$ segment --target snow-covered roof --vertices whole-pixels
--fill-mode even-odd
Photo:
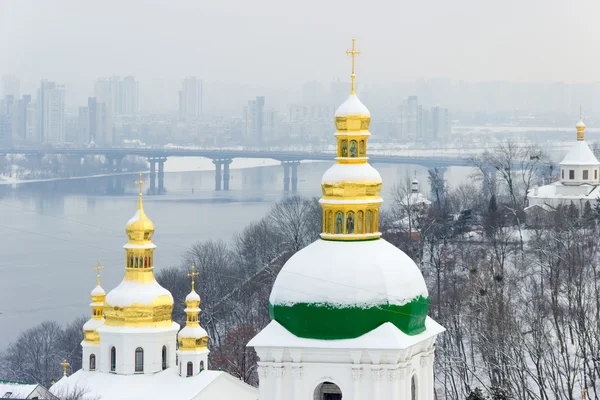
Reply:
[[[0,380],[0,398],[8,398],[23,399],[27,399],[32,392],[38,387],[38,384],[31,384],[18,382],[4,381]],[[9,396],[8,393],[12,393]]]
[[[336,163],[331,166],[324,174],[321,181],[321,184],[330,184],[338,182],[373,182],[382,183],[382,178],[378,171],[369,164],[368,163],[362,164],[340,164]]]
[[[200,297],[197,292],[193,291],[192,291],[186,296],[185,301],[200,301]]]
[[[419,269],[409,256],[383,239],[348,243],[338,241],[318,240],[296,253],[284,266],[276,278],[270,297],[270,303],[276,305],[292,305],[296,303],[327,304],[343,307],[365,307],[384,304],[403,305],[420,296],[428,297],[427,287]]]
[[[157,400],[174,399],[178,400],[199,399],[210,399],[200,394],[211,389],[213,396],[219,392],[223,394],[213,398],[232,400],[238,396],[239,400],[258,399],[257,389],[250,386],[222,371],[212,371],[206,370],[192,377],[179,377],[176,366],[154,374],[143,374],[125,375],[105,373],[97,371],[86,371],[80,370],[68,377],[64,377],[54,384],[50,390],[53,394],[58,395],[71,391],[76,388],[83,388],[88,391],[81,400],[101,399],[106,400]]]
[[[560,182],[554,182],[554,183],[538,187],[535,187],[529,191],[527,197],[531,199],[552,199],[568,201],[571,200],[575,201],[584,200],[596,200],[600,195],[600,191],[597,185],[581,184],[583,185],[564,185]]]
[[[83,326],[83,330],[95,330],[104,324],[105,321],[102,318],[101,320],[95,319],[89,319]]]
[[[359,115],[370,116],[370,113],[366,106],[361,102],[355,94],[351,94],[340,107],[336,110],[335,115],[337,117],[341,117],[349,115]]]
[[[203,338],[208,336],[208,334],[205,329],[199,326],[195,327],[192,327],[186,326],[178,333],[178,337],[183,338]]]
[[[106,304],[112,306],[125,307],[135,303],[145,305],[147,305],[160,296],[168,296],[173,301],[171,293],[160,285],[156,280],[146,283],[124,279],[117,287],[110,291],[106,297]]]
[[[600,165],[600,163],[588,145],[587,142],[582,140],[574,143],[574,144],[560,164],[561,166],[565,165],[566,166],[571,165],[575,166],[586,165],[591,165],[596,166]]]
[[[92,290],[91,295],[94,296],[101,296],[106,294],[103,288],[99,285],[98,285]]]
[[[406,349],[445,331],[445,329],[431,318],[427,317],[425,323],[426,329],[421,333],[414,335],[408,335],[404,333],[393,324],[389,322],[385,322],[377,328],[361,336],[351,339],[323,340],[298,337],[290,332],[276,321],[272,321],[247,344],[251,347],[275,347],[298,348],[351,349],[379,350],[398,349]]]
[[[432,203],[431,202],[426,196],[419,192],[411,192],[406,196],[401,199],[402,206],[403,205],[416,206],[421,204],[425,205],[429,205]]]

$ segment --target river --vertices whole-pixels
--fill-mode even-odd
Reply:
[[[92,269],[99,258],[105,268],[102,272],[102,285],[107,292],[118,284],[124,275],[124,251],[121,247],[126,243],[125,224],[136,211],[138,186],[134,185],[135,175],[115,176],[9,185],[0,185],[0,349],[16,338],[20,332],[45,320],[67,323],[80,315],[89,315],[90,292],[95,284],[95,273]],[[144,196],[144,208],[155,225],[155,264],[157,269],[180,264],[182,255],[194,242],[219,239],[229,241],[248,224],[265,216],[272,204],[288,195],[283,190],[283,169],[279,165],[231,170],[230,191],[214,192],[214,171],[166,172],[165,177],[166,195]],[[374,166],[380,171],[384,182],[383,199],[391,200],[390,191],[394,183],[404,180],[416,168],[424,193],[428,193],[427,170],[419,166],[382,164]],[[302,163],[298,168],[298,194],[307,197],[320,195],[320,178],[331,163]],[[470,168],[455,167],[446,171],[446,179],[452,187],[469,179]],[[108,189],[119,181],[123,188],[123,194],[109,194]],[[167,161],[166,170],[176,171],[177,159]],[[271,159],[262,163],[269,166]]]

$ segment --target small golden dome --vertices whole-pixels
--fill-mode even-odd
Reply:
[[[355,94],[351,94],[347,99],[337,110],[335,114],[335,118],[336,128],[339,133],[350,132],[368,132],[370,121],[370,113],[366,106],[361,102]]]
[[[126,226],[126,233],[128,236],[130,243],[141,244],[150,240],[154,232],[154,226],[152,221],[147,216],[144,211],[142,201],[142,195],[140,193],[138,209],[133,217],[128,222]]]

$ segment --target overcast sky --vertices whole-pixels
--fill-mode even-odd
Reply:
[[[357,74],[364,83],[408,81],[420,77],[444,77],[467,80],[552,81],[581,82],[598,80],[600,72],[600,0],[554,0],[372,0],[368,1],[308,0],[295,1],[277,0],[114,0],[92,1],[70,0],[0,0],[0,74],[15,73],[25,81],[36,82],[40,77],[93,88],[93,80],[99,76],[134,75],[141,81],[158,77],[174,81],[191,74],[209,81],[241,82],[271,87],[294,86],[309,80],[329,81],[349,74],[349,61],[344,54],[354,34],[362,54],[357,62]]]

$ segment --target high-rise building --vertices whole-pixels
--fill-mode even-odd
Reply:
[[[202,117],[203,107],[202,100],[203,102],[203,94],[202,81],[194,77],[188,77],[183,80],[182,89],[179,93],[179,115],[181,120],[195,119]]]
[[[113,143],[113,125],[111,115],[109,111],[109,107],[104,103],[99,101],[96,97],[90,97],[88,100],[87,114],[88,128],[88,138],[87,142],[93,141],[100,144],[109,145]],[[80,119],[81,123],[85,119],[85,115],[81,115]]]
[[[98,102],[105,104],[111,119],[115,117],[130,116],[136,115],[138,108],[138,84],[133,76],[126,76],[123,80],[118,76],[114,76],[110,78],[101,78],[96,81],[95,86],[95,96]]]
[[[255,100],[249,101],[247,106],[244,108],[245,128],[245,139],[258,143],[262,143],[264,139],[263,135],[264,125],[264,114],[265,96],[257,96]]]
[[[77,142],[81,144],[86,144],[90,143],[91,139],[89,131],[89,107],[79,107],[78,111],[77,128],[78,133]],[[88,101],[89,104],[89,98]]]
[[[2,96],[4,97],[8,96],[12,96],[16,99],[20,98],[20,81],[13,75],[4,75],[2,81]]]
[[[65,91],[64,86],[42,79],[40,87],[37,91],[37,114],[38,118],[37,127],[39,141],[46,144],[60,144],[64,143],[65,135],[65,123],[64,119],[65,105]]]
[[[138,106],[138,84],[133,76],[126,76],[120,84],[120,94],[119,92],[121,106],[119,115],[128,116],[133,116],[137,114]]]
[[[13,127],[15,123],[14,113],[16,108],[15,104],[15,100],[12,95],[8,95],[2,100],[0,100],[0,145],[7,147],[13,145]]]
[[[442,108],[437,106],[432,108],[431,112],[432,116],[431,126],[432,130],[432,137],[435,139],[443,139],[447,137],[450,133],[450,124],[449,113],[447,108]]]

